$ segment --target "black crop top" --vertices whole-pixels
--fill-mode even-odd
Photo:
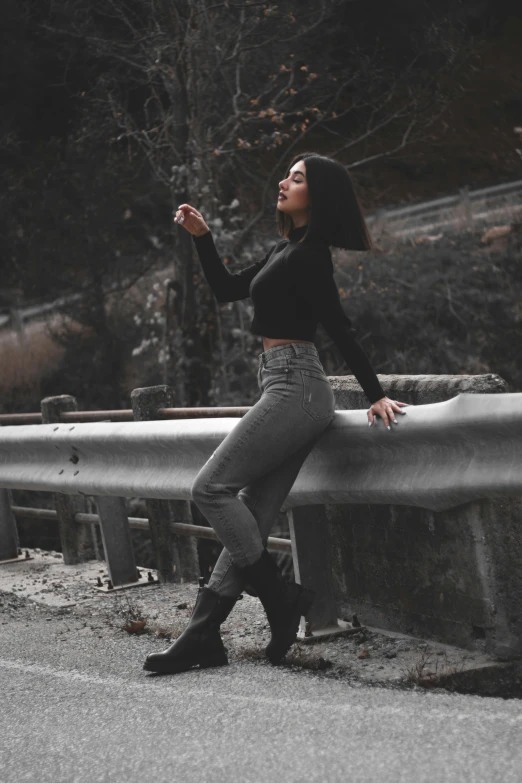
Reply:
[[[329,247],[323,243],[298,243],[305,233],[307,226],[291,230],[289,240],[283,239],[273,246],[263,259],[235,273],[229,272],[217,253],[211,231],[198,237],[192,235],[205,277],[218,301],[223,303],[251,297],[254,305],[254,315],[250,329],[252,334],[279,339],[313,341],[318,323],[322,324],[372,404],[385,396],[384,392],[366,354],[355,338],[350,319],[344,313],[333,274],[333,264]]]

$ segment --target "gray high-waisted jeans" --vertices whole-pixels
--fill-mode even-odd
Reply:
[[[213,570],[208,586],[223,595],[236,597],[243,591],[245,583],[237,566],[245,566],[253,563],[260,557],[276,518],[299,473],[300,468],[317,441],[334,418],[334,394],[313,344],[290,343],[273,347],[259,355],[258,385],[261,391],[261,397],[238,422],[203,466],[194,480],[191,490],[193,501],[216,532],[224,547]]]

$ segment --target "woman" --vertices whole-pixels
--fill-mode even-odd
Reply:
[[[296,639],[300,618],[308,612],[315,593],[284,577],[265,547],[272,525],[305,460],[334,417],[334,395],[313,342],[317,324],[321,322],[372,403],[367,413],[370,427],[378,414],[387,427],[406,404],[387,398],[342,308],[333,275],[330,246],[360,250],[371,249],[371,240],[350,177],[345,167],[330,158],[312,153],[297,154],[280,186],[276,215],[281,239],[262,260],[232,275],[218,256],[210,230],[199,212],[188,204],[181,204],[173,219],[191,233],[206,279],[220,303],[251,297],[255,308],[250,332],[262,336],[264,350],[260,355],[258,378],[261,396],[218,447],[199,472],[191,488],[192,499],[215,530],[224,546],[207,585],[199,589],[193,613],[186,629],[166,651],[148,655],[143,669],[160,672],[179,672],[198,665],[202,667],[226,665],[229,661],[218,629],[244,589],[261,600],[270,625],[271,639],[265,651],[271,663],[278,664]]]

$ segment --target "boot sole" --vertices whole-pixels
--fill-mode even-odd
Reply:
[[[142,665],[144,670],[160,673],[178,673],[192,669],[197,667],[202,668],[208,668],[229,665],[228,658],[215,658],[202,659],[195,661],[167,661],[163,662],[157,661],[146,662]]]
[[[296,640],[299,627],[299,623],[301,616],[305,616],[312,604],[316,595],[316,592],[303,587],[303,591],[297,600],[291,620],[291,624],[292,632],[284,643],[277,646],[270,646],[271,642],[264,651],[272,664],[277,664],[282,660],[292,645]]]

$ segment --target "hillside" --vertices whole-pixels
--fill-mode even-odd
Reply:
[[[354,170],[366,209],[370,212],[376,208],[426,200],[454,193],[466,184],[471,189],[490,186],[522,177],[522,131],[515,133],[514,128],[522,126],[522,19],[514,16],[507,20],[494,37],[480,41],[472,75],[462,81],[462,98],[447,109],[435,123],[425,143],[412,144],[398,154],[383,159],[369,170]],[[397,139],[393,137],[381,143],[382,149],[395,147]]]

